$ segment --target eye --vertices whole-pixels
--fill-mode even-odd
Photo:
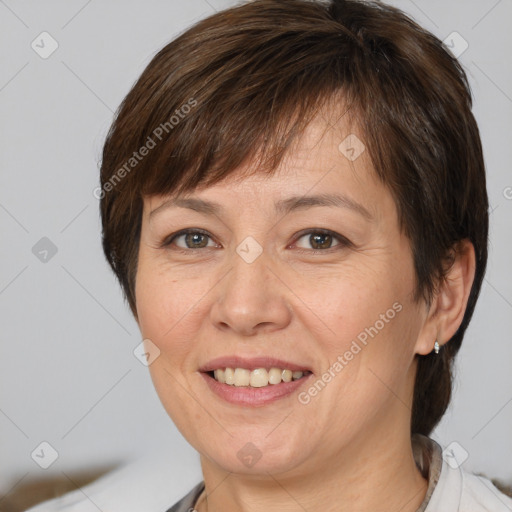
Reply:
[[[301,233],[295,244],[301,248],[311,249],[305,252],[324,252],[330,249],[340,249],[351,245],[351,242],[343,236],[328,230],[320,229],[313,229]],[[303,238],[305,242],[300,242]],[[333,245],[334,242],[338,242],[337,244]]]
[[[196,229],[187,229],[179,232],[166,239],[162,245],[167,246],[174,244],[180,249],[201,249],[209,247],[208,242],[208,238],[211,241],[210,235],[204,231]],[[182,245],[176,242],[181,239],[183,240]],[[216,247],[216,244],[212,245]]]
[[[345,248],[352,245],[348,239],[332,231],[323,229],[308,229],[310,230],[300,232],[294,244],[299,248],[299,252],[313,253],[320,252],[326,252],[330,250],[337,250]],[[212,239],[209,233],[200,229],[190,228],[178,232],[168,237],[161,243],[161,247],[167,247],[174,246],[175,250],[188,251],[196,249],[205,249],[215,247],[219,247]]]

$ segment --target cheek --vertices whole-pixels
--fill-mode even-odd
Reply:
[[[178,272],[156,272],[152,266],[143,263],[139,267],[136,289],[137,310],[140,330],[143,337],[151,339],[160,349],[164,353],[172,351],[176,361],[182,352],[190,350],[190,341],[195,335],[201,325],[200,318],[204,304],[205,294],[213,285],[206,277],[180,279]]]
[[[414,285],[414,273],[410,262],[404,261],[402,266],[389,264],[371,268],[362,264],[346,267],[343,273],[332,274],[329,278],[312,280],[304,279],[297,282],[297,294],[303,298],[308,307],[303,309],[304,315],[302,322],[326,327],[317,333],[318,348],[324,352],[323,371],[331,368],[331,372],[344,377],[336,378],[343,392],[349,386],[357,387],[357,394],[368,396],[376,386],[385,389],[385,385],[378,380],[397,386],[406,375],[414,356],[414,343],[419,329],[419,316],[417,306],[411,299]],[[336,369],[332,366],[337,362]]]
[[[359,262],[338,269],[329,269],[321,273],[310,274],[297,272],[290,286],[302,302],[297,304],[295,311],[303,316],[302,321],[312,326],[317,323],[320,331],[324,332],[323,339],[332,349],[344,349],[346,344],[360,336],[363,341],[368,328],[372,330],[376,322],[379,331],[395,318],[398,306],[392,307],[396,303],[402,303],[409,290],[407,285],[403,286],[393,278],[392,269],[382,265],[377,268],[371,268]]]
[[[183,375],[189,372],[193,364],[187,364],[194,352],[190,349],[198,338],[198,331],[201,325],[200,316],[205,314],[201,310],[205,293],[205,280],[179,278],[177,272],[155,272],[155,266],[142,261],[139,267],[136,289],[137,307],[139,318],[139,327],[143,338],[151,340],[160,350],[160,354],[149,367],[152,382],[163,406],[177,427],[192,444],[198,441],[190,438],[187,433],[194,432],[193,424],[200,420],[200,411],[190,407],[190,384]]]
[[[340,374],[344,375],[342,384],[336,391],[335,402],[345,404],[356,415],[360,407],[368,412],[380,409],[384,403],[391,404],[397,399],[406,404],[409,400],[410,369],[415,357],[414,348],[420,325],[420,318],[416,304],[404,299],[396,301],[388,307],[377,308],[373,315],[358,319],[359,326],[355,322],[351,326],[351,331],[344,340],[344,351],[342,355],[343,370]]]

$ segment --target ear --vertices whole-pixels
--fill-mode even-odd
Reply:
[[[436,339],[440,346],[449,341],[458,329],[462,322],[469,297],[475,274],[475,253],[473,245],[469,240],[462,240],[453,247],[450,254],[450,265],[446,273],[445,278],[440,281],[420,333],[417,340],[415,350],[417,354],[426,355],[432,352]]]

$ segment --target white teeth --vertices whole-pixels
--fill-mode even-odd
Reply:
[[[281,370],[277,368],[271,368],[269,372],[268,373],[268,382],[271,384],[278,384],[281,382],[281,378],[282,370]]]
[[[261,368],[253,370],[250,374],[250,387],[260,387],[267,386],[269,381],[268,377],[268,373],[266,369]]]
[[[225,384],[232,385],[234,385],[234,370],[231,368],[226,368],[224,372],[225,382]]]
[[[300,371],[293,371],[286,369],[282,369],[273,367],[268,370],[264,368],[258,368],[251,371],[243,368],[231,368],[227,368],[214,370],[214,377],[218,382],[239,387],[264,387],[270,385],[275,385],[284,382],[290,382],[293,380],[297,380],[303,377],[304,372]]]
[[[226,383],[225,372],[223,369],[219,369],[214,371],[214,375],[216,380],[222,383]]]
[[[249,370],[241,368],[236,368],[234,371],[234,385],[237,386],[248,386],[250,383],[250,377],[251,373]]]
[[[291,370],[284,370],[282,371],[282,375],[281,377],[283,382],[290,382],[292,379],[292,375],[293,375]]]

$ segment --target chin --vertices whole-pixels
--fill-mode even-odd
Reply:
[[[268,478],[268,473],[279,474],[292,471],[304,462],[308,458],[304,443],[290,443],[291,439],[280,437],[270,441],[267,430],[256,435],[253,430],[250,436],[238,435],[231,437],[227,434],[222,440],[218,439],[214,440],[206,446],[198,446],[199,451],[207,456],[205,457],[227,472],[248,475],[261,475]],[[215,442],[215,450],[212,452],[212,447]],[[193,447],[196,444],[192,442]]]

